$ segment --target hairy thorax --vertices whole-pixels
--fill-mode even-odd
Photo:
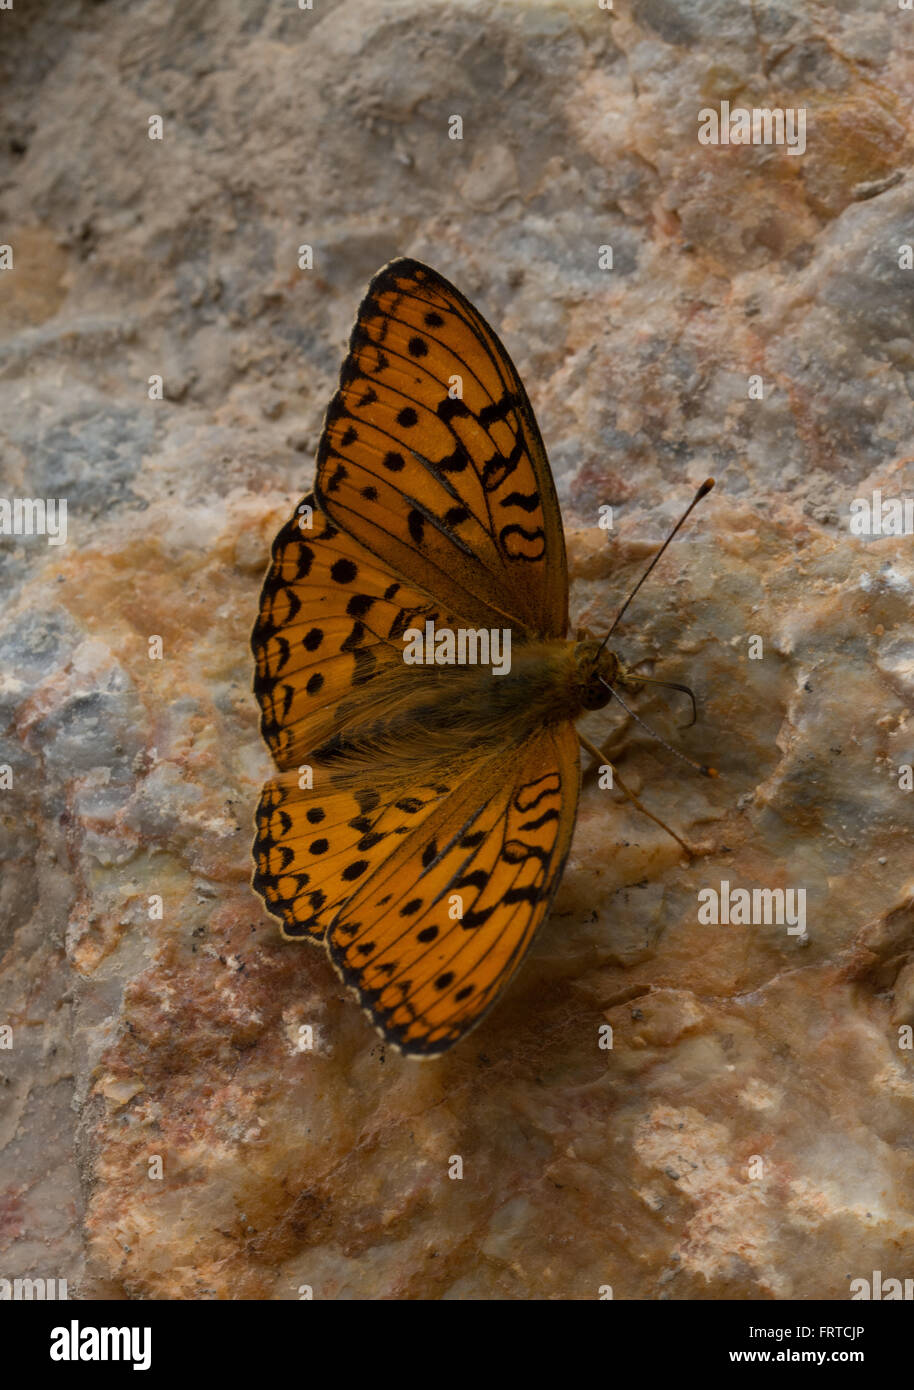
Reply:
[[[608,687],[620,672],[617,658],[593,639],[578,641],[533,639],[512,642],[510,669],[498,674],[490,665],[427,664],[421,665],[391,664],[371,682],[372,701],[339,711],[344,721],[337,736],[314,754],[333,763],[339,773],[344,765],[370,762],[376,777],[388,760],[412,776],[420,775],[419,762],[440,766],[443,755],[449,760],[484,756],[491,749],[522,742],[545,725],[577,719],[583,712],[605,706],[611,697]]]

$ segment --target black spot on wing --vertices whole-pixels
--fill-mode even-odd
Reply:
[[[361,594],[355,594],[348,600],[346,611],[349,616],[360,618],[365,616],[375,602],[372,596]]]
[[[369,861],[362,859],[350,863],[342,872],[342,878],[348,882],[354,881],[364,873],[368,866]]]
[[[436,406],[436,413],[442,422],[449,423],[452,419],[465,417],[470,415],[469,409],[461,398],[454,398],[447,396]]]
[[[557,809],[550,809],[543,812],[539,818],[521,824],[520,829],[525,830],[536,830],[549,823],[559,819],[559,813]]]
[[[482,889],[488,881],[489,876],[484,870],[480,869],[471,872],[465,875],[458,880],[455,885],[456,889],[461,889],[471,887]]]
[[[331,567],[330,573],[335,582],[342,584],[351,584],[358,572],[356,563],[347,558],[340,558],[335,561]]]
[[[529,513],[535,511],[540,505],[541,500],[538,491],[534,490],[531,494],[523,494],[519,492],[513,492],[499,502],[502,507],[518,507]]]
[[[462,927],[466,930],[472,930],[485,924],[495,910],[495,905],[490,907],[479,909],[471,909],[465,913],[461,921]]]
[[[497,401],[490,402],[479,411],[478,418],[481,425],[485,428],[498,421],[504,421],[511,412],[516,408],[518,402],[513,392],[504,391]]]

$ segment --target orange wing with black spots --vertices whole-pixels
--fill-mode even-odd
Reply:
[[[457,626],[461,621],[421,591],[397,578],[353,538],[330,523],[317,507],[312,494],[304,498],[274,541],[272,562],[262,589],[259,615],[251,638],[256,665],[254,690],[261,707],[261,731],[280,770],[303,763],[374,705],[374,692],[368,689],[383,671],[402,673],[403,632],[431,620],[441,626]]]
[[[398,846],[405,829],[415,830],[430,816],[449,789],[446,785],[414,787],[382,805],[379,794],[365,786],[336,785],[331,767],[317,765],[312,786],[302,787],[298,771],[281,774],[265,784],[256,814],[255,871],[253,883],[271,912],[281,919],[283,936],[319,940],[364,879],[371,877]]]
[[[569,850],[575,822],[580,778],[578,742],[574,726],[568,722],[546,729],[506,755],[470,769],[461,784],[410,823],[402,838],[338,910],[327,934],[331,958],[383,1035],[406,1053],[422,1056],[446,1051],[480,1021],[518,967],[552,901]]]
[[[328,410],[319,449],[315,493],[326,515],[409,581],[473,624],[491,627],[512,625],[542,636],[565,636],[568,622],[567,572],[561,519],[550,468],[529,399],[510,358],[492,328],[456,288],[430,268],[410,259],[392,261],[373,279],[358,314],[336,394]]]
[[[571,842],[579,789],[578,741],[572,724],[549,728],[498,758],[469,764],[445,782],[408,788],[384,803],[375,791],[335,786],[332,771],[319,771],[313,788],[301,789],[295,773],[282,774],[267,784],[258,807],[255,886],[282,923],[285,937],[327,941],[331,959],[383,1035],[406,1053],[425,1056],[445,1051],[479,1022],[520,963],[553,898]]]
[[[511,628],[515,644],[564,636],[567,625],[567,575],[560,515],[546,456],[526,393],[497,336],[461,294],[437,274],[413,261],[396,261],[374,278],[362,306],[322,437],[316,486],[277,537],[252,640],[262,730],[279,772],[263,789],[257,815],[254,885],[289,937],[321,941],[385,1038],[412,1056],[442,1053],[477,1024],[517,967],[553,897],[571,841],[578,796],[578,743],[571,721],[524,717],[524,684],[496,717],[491,701],[504,692],[439,667],[405,665],[403,637],[408,628]]]

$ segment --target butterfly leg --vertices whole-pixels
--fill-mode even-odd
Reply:
[[[633,720],[626,714],[622,722],[607,740],[601,750],[601,763],[611,762],[613,756],[625,747],[631,743],[632,729]]]
[[[644,806],[634,793],[626,786],[613,764],[609,762],[613,775],[614,785],[618,785],[628,799],[646,816],[668,833],[683,849],[691,861],[697,852],[689,845],[673,830]],[[608,760],[603,752],[587,738],[579,733],[579,740],[583,748],[595,759],[597,764],[606,764]]]

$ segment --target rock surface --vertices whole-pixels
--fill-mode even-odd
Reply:
[[[914,1053],[903,1045],[914,1016],[914,799],[900,770],[914,762],[914,540],[850,533],[853,499],[913,497],[914,271],[899,264],[914,235],[912,14],[851,0],[829,7],[666,0],[627,5],[316,0],[313,7],[124,2],[0,14],[5,112],[0,188],[0,241],[13,247],[14,268],[0,271],[0,495],[68,500],[67,544],[19,534],[0,537],[0,758],[13,783],[2,791],[0,1024],[13,1030],[0,1054],[0,1277],[66,1278],[71,1296],[239,1298],[516,1298],[744,1298],[848,1298],[850,1277],[914,1275]],[[442,1060],[420,1064],[384,1048],[319,951],[284,943],[249,886],[252,810],[270,762],[258,735],[248,642],[271,538],[310,482],[320,425],[364,282],[400,252],[423,258],[461,286],[506,339],[536,407],[564,506],[575,620],[605,625],[698,481],[713,472],[719,485],[629,609],[618,649],[699,692],[700,721],[686,732],[676,696],[642,693],[636,706],[661,734],[723,774],[702,780],[634,729],[619,766],[650,807],[706,849],[689,866],[664,832],[590,778],[555,909],[506,996],[477,1032]],[[808,110],[806,148],[699,144],[698,110],[721,103]],[[699,893],[722,886],[806,890],[806,927],[701,923]],[[614,722],[608,711],[586,725],[599,738]],[[596,529],[602,504],[614,507],[613,531]]]

